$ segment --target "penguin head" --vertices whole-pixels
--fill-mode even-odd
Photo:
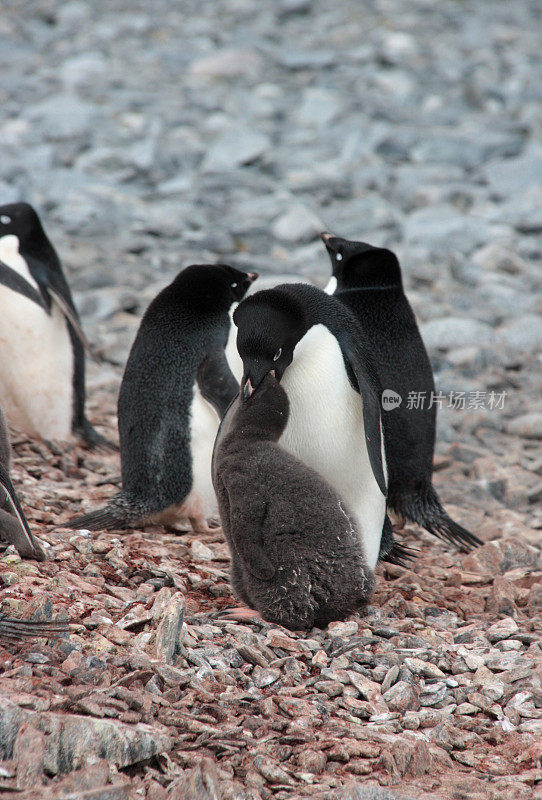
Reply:
[[[342,289],[372,287],[388,287],[402,286],[401,272],[398,260],[393,252],[385,248],[378,248],[366,243],[349,240],[334,236],[329,233],[320,233],[321,238],[325,245],[331,260],[332,274],[337,280],[337,288]]]
[[[267,374],[273,371],[276,380],[280,381],[287,367],[291,364],[295,347],[308,328],[302,309],[287,292],[275,288],[255,293],[238,306],[233,315],[233,320],[238,329],[237,338],[237,348],[243,363],[242,393],[246,400],[256,390]]]
[[[220,264],[216,265],[217,271],[217,278],[231,297],[230,305],[234,302],[238,302],[243,298],[250,286],[258,277],[258,273],[252,272],[248,273],[237,269],[228,265]]]
[[[46,238],[39,218],[33,207],[26,203],[22,202],[7,204],[0,206],[0,237],[8,235],[15,235],[23,248],[26,244],[38,243],[44,238]]]
[[[195,307],[214,310],[220,308],[228,311],[232,305],[242,299],[250,286],[259,274],[244,272],[225,264],[196,264],[188,267],[181,271],[171,286],[178,286],[178,291]]]
[[[263,437],[269,440],[278,441],[286,426],[289,414],[289,404],[286,392],[280,385],[272,369],[264,377],[256,389],[248,395],[242,392],[238,411],[239,419],[244,435],[250,430],[256,431],[258,438]]]

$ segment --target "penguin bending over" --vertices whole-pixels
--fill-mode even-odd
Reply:
[[[387,477],[380,417],[380,388],[373,364],[357,322],[344,305],[315,287],[305,284],[290,284],[259,292],[245,299],[234,312],[233,319],[238,328],[237,346],[242,362],[242,389],[247,397],[272,369],[288,395],[290,414],[279,444],[317,472],[336,490],[351,512],[355,527],[359,534],[368,567],[373,570],[378,559],[385,514]]]
[[[121,462],[122,490],[104,508],[67,521],[67,527],[95,530],[159,523],[172,526],[189,518],[195,529],[207,529],[205,518],[216,513],[216,500],[211,479],[211,456],[220,417],[240,388],[228,366],[224,352],[230,328],[229,308],[241,299],[257,275],[240,271],[226,265],[192,265],[181,271],[174,281],[159,293],[145,312],[127,362],[119,393],[118,410]]]
[[[388,492],[388,506],[402,518],[417,523],[431,533],[467,551],[482,543],[477,537],[452,519],[444,509],[432,482],[436,421],[436,405],[430,405],[430,399],[435,390],[432,368],[411,307],[403,289],[400,265],[394,253],[387,249],[374,247],[366,243],[345,240],[324,232],[321,236],[331,258],[333,275],[326,289],[343,303],[354,314],[363,330],[364,340],[371,349],[382,388],[392,390],[402,398],[402,404],[390,410],[385,409],[382,417],[389,475]],[[410,392],[422,393],[426,403],[420,408],[407,408],[407,398]]]
[[[0,406],[0,539],[15,546],[21,557],[26,558],[31,558],[41,561],[46,560],[46,554],[39,542],[35,539],[31,531],[10,478],[11,454],[11,448],[7,426],[4,413]]]
[[[332,621],[342,619],[368,602],[374,586],[374,574],[367,566],[360,539],[352,516],[341,498],[321,476],[289,453],[278,443],[288,423],[289,407],[287,393],[270,370],[251,393],[243,393],[233,405],[226,432],[218,438],[213,460],[213,481],[218,500],[223,530],[231,552],[231,580],[234,591],[243,602],[260,613],[265,620],[295,630],[309,630],[314,626],[323,627]]]
[[[80,436],[90,447],[107,441],[96,432],[85,416],[85,367],[84,348],[89,350],[58,255],[45,233],[37,213],[27,203],[14,203],[0,206],[0,345],[3,357],[0,366],[0,399],[11,422],[28,433],[47,439],[67,440],[72,432]]]

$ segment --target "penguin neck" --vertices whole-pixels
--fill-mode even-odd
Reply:
[[[56,251],[47,237],[44,233],[31,236],[19,241],[19,252],[23,258],[28,261],[29,258],[39,262],[47,264],[48,267],[60,271],[61,267],[60,260]]]
[[[287,420],[287,415],[283,414],[279,416],[275,409],[267,409],[261,405],[255,414],[255,409],[246,409],[242,404],[238,409],[226,440],[236,440],[240,437],[246,442],[278,442],[286,426]]]

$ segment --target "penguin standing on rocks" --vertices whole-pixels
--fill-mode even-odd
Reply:
[[[464,550],[469,550],[482,543],[478,538],[448,516],[432,483],[433,458],[435,445],[436,405],[429,403],[435,387],[431,365],[412,310],[403,289],[400,265],[394,253],[387,249],[374,247],[369,244],[342,239],[325,232],[321,236],[328,251],[332,264],[333,275],[326,290],[347,306],[360,323],[365,341],[371,350],[382,388],[391,391],[391,401],[401,400],[400,405],[384,409],[382,417],[389,475],[388,492],[388,506],[399,516],[420,525],[433,534],[454,544]],[[407,408],[409,392],[422,393],[425,401],[421,408]]]
[[[354,525],[360,537],[368,568],[373,570],[377,561],[386,511],[386,494],[387,476],[380,416],[380,388],[371,357],[355,319],[342,303],[313,286],[302,284],[289,284],[258,292],[244,300],[234,312],[233,319],[238,328],[237,346],[242,362],[242,392],[248,397],[272,369],[288,395],[290,414],[279,442],[286,450],[317,471],[337,492],[351,512]]]
[[[15,546],[21,557],[32,558],[41,561],[46,560],[46,555],[43,549],[30,530],[29,526],[10,478],[11,450],[7,425],[3,411],[0,406],[0,539]]]
[[[323,627],[332,621],[342,619],[368,602],[374,585],[374,574],[367,566],[353,518],[343,500],[319,474],[290,454],[278,443],[288,423],[289,407],[287,393],[270,370],[252,392],[244,392],[233,405],[227,432],[217,443],[213,461],[213,477],[223,529],[232,556],[231,577],[233,588],[240,600],[259,613],[265,620],[295,630],[309,630],[314,626]]]
[[[90,446],[106,443],[85,417],[85,362],[84,349],[88,347],[58,255],[45,233],[37,213],[30,205],[22,202],[0,206],[0,346],[2,353],[0,368],[0,399],[11,422],[29,434],[38,435],[47,440],[67,440],[72,433],[80,436]]]
[[[120,439],[122,490],[104,508],[70,520],[67,524],[70,528],[109,529],[156,523],[174,526],[188,518],[195,530],[207,530],[206,518],[216,513],[216,500],[211,479],[211,456],[220,417],[240,388],[228,366],[224,352],[230,328],[229,308],[241,299],[257,275],[243,272],[226,265],[192,265],[183,270],[151,303],[143,317],[126,365],[118,399],[118,422]]]

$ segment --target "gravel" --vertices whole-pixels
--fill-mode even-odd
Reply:
[[[440,400],[435,483],[452,516],[481,536],[485,546],[465,557],[408,525],[398,535],[421,553],[410,569],[380,567],[375,595],[367,614],[301,637],[262,622],[243,626],[220,617],[234,602],[227,583],[228,551],[220,533],[174,535],[161,529],[85,536],[52,529],[86,503],[97,506],[118,490],[118,455],[57,448],[14,434],[14,477],[33,530],[53,548],[50,562],[23,562],[9,549],[0,558],[0,599],[10,613],[46,619],[61,613],[70,619],[70,634],[61,640],[0,644],[0,709],[14,709],[0,739],[0,789],[17,795],[139,797],[359,800],[531,799],[540,776],[541,679],[539,673],[540,511],[542,214],[539,14],[535,4],[444,3],[430,10],[422,3],[284,0],[264,7],[255,0],[142,4],[7,0],[0,23],[2,53],[0,194],[4,203],[23,198],[36,206],[66,268],[88,336],[105,362],[88,365],[89,416],[111,438],[116,437],[115,399],[127,354],[148,301],[186,264],[218,260],[269,275],[300,275],[323,286],[329,277],[328,257],[316,234],[322,229],[395,249],[403,266],[404,282],[432,358]],[[60,733],[72,724],[73,742]],[[106,744],[92,737],[108,729]]]

